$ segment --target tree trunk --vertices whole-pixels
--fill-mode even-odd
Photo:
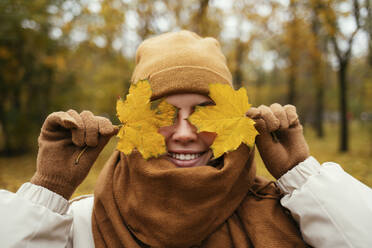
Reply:
[[[206,36],[207,34],[208,28],[205,24],[205,19],[208,11],[209,1],[210,0],[200,0],[199,3],[199,9],[197,13],[196,14],[194,21],[194,26],[193,31],[202,36]]]
[[[291,68],[289,77],[288,82],[288,97],[287,101],[289,105],[290,104],[295,105],[296,95],[296,78],[295,71]]]
[[[244,49],[242,44],[240,40],[237,40],[236,43],[235,59],[236,58],[235,64],[236,62],[236,67],[234,72],[233,79],[235,88],[238,89],[242,87],[242,82],[243,78],[242,73],[241,67],[242,68],[243,57]]]
[[[340,66],[338,73],[339,86],[340,112],[341,117],[340,128],[340,144],[339,149],[341,152],[345,152],[349,150],[348,137],[348,108],[347,103],[348,105],[347,98],[347,62],[342,62],[341,61]]]
[[[238,89],[242,87],[242,74],[240,66],[236,69],[236,70],[234,74],[234,84],[236,89]]]
[[[322,83],[320,82],[316,82],[318,83],[316,91],[316,108],[315,125],[316,129],[317,137],[322,138],[324,137],[323,118],[324,116],[324,88]]]
[[[3,101],[5,102],[5,97],[2,97],[0,105],[0,128],[3,130],[1,130],[3,143],[3,147],[4,148],[0,149],[0,154],[4,154],[6,155],[9,153],[10,149],[10,142],[9,138],[8,131],[6,128],[6,122],[5,111],[4,109],[5,103],[3,103]]]
[[[368,36],[368,49],[367,62],[371,68],[372,66],[372,9],[370,4],[370,0],[367,0],[366,3],[367,15],[366,22],[365,27],[366,25],[366,29]]]
[[[315,101],[315,127],[316,133],[318,138],[324,138],[324,130],[323,126],[324,116],[324,90],[325,76],[323,68],[324,64],[323,62],[322,55],[327,53],[327,48],[326,50],[327,45],[324,41],[323,43],[321,38],[320,28],[321,24],[317,14],[318,10],[314,9],[312,13],[311,29],[312,33],[312,38],[313,38],[312,42],[313,50],[310,58],[312,62],[313,75],[312,76],[313,80],[313,84],[316,88]]]

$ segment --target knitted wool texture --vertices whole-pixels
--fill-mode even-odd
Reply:
[[[213,38],[200,38],[197,34],[187,31],[179,31],[181,32],[168,33],[146,40],[139,46],[136,56],[136,66],[131,80],[133,84],[141,80],[148,79],[150,83],[153,92],[152,99],[156,99],[168,95],[179,93],[197,93],[207,95],[209,91],[209,83],[222,83],[232,85],[232,76],[226,64],[226,59],[222,53],[218,41]]]
[[[280,205],[278,191],[273,185],[260,178],[255,178],[254,151],[243,145],[236,150],[225,155],[222,162],[214,167],[208,165],[191,168],[178,168],[165,159],[156,159],[144,160],[138,152],[126,156],[118,151],[114,152],[102,171],[96,184],[92,224],[94,241],[97,248],[120,247],[141,248],[145,247],[170,248],[176,247],[181,248],[196,247],[209,248],[237,248],[266,247],[270,248],[307,247],[302,239],[296,224],[284,208]]]
[[[102,117],[95,117],[90,111],[84,111],[80,114],[73,110],[65,112],[55,112],[49,115],[44,123],[38,140],[39,148],[36,171],[30,181],[31,183],[42,186],[62,196],[68,200],[80,183],[84,180],[97,157],[110,139],[111,136],[117,133],[117,129],[114,128],[109,120]],[[74,164],[84,148],[88,147],[80,158],[78,164]]]

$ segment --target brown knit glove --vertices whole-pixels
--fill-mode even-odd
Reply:
[[[112,125],[108,119],[94,115],[88,111],[84,111],[79,115],[75,110],[70,110],[66,112],[56,112],[49,115],[43,124],[38,141],[39,145],[39,149],[37,159],[37,168],[35,173],[31,180],[31,183],[42,186],[62,196],[66,199],[69,199],[77,187],[85,178],[99,154],[112,136],[118,132],[118,128]],[[81,155],[77,164],[76,160],[83,149],[87,149]]]
[[[247,112],[247,116],[255,120],[255,126],[259,134],[256,138],[256,143],[262,159],[269,172],[277,179],[279,178],[292,168],[309,157],[309,149],[307,144],[303,135],[303,128],[299,121],[295,106],[291,105],[285,105],[284,107],[277,103],[274,103],[269,107],[262,105],[257,108],[252,108]]]

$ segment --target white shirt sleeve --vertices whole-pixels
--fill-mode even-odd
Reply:
[[[72,216],[66,213],[69,207],[68,201],[61,196],[45,188],[29,183],[24,183],[16,194],[4,190],[0,190],[0,239],[1,247],[7,248],[10,247],[15,248],[19,247],[36,248],[65,248],[68,244],[68,238],[72,223]]]
[[[293,217],[298,222],[304,239],[309,245],[319,248],[323,247],[332,248],[354,247],[363,248],[372,248],[372,189],[357,180],[345,172],[338,164],[329,162],[320,165],[315,158],[310,157],[284,175],[277,181],[277,185],[286,194],[281,200],[281,204],[285,207],[290,210]]]
[[[73,216],[73,223],[69,237],[70,239],[69,244],[71,245],[66,248],[75,247],[86,247],[93,248],[95,247],[94,242],[92,230],[92,218],[93,206],[94,200],[93,195],[85,195],[76,198],[70,201],[70,207],[68,212]]]

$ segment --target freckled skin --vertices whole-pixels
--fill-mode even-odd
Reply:
[[[202,153],[202,155],[195,159],[187,161],[183,161],[173,158],[167,154],[166,158],[170,161],[179,167],[192,167],[206,165],[212,156],[212,152],[210,148],[217,134],[210,132],[197,132],[197,128],[186,119],[193,113],[195,106],[206,105],[210,105],[214,103],[210,98],[204,95],[192,93],[185,93],[183,94],[176,94],[166,97],[166,101],[178,108],[178,115],[173,125],[159,128],[159,133],[165,137],[168,152],[179,153]]]

